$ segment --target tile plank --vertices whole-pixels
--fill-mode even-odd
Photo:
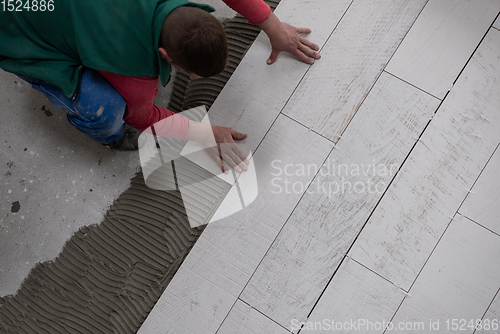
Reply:
[[[410,287],[434,247],[460,205],[500,141],[500,115],[498,108],[500,100],[500,32],[492,28],[438,111],[388,191],[376,209],[351,250],[350,255],[359,262],[406,290]],[[481,115],[487,115],[487,122]]]
[[[217,334],[260,334],[264,333],[281,334],[289,334],[290,332],[263,315],[240,300],[237,300],[221,327],[217,332]]]
[[[292,319],[304,320],[374,207],[399,166],[402,162],[438,106],[439,100],[415,88],[384,72],[340,140],[286,224],[240,297],[244,301],[284,326],[289,326]],[[390,171],[391,164],[397,168]],[[361,172],[355,172],[358,166]],[[371,166],[376,166],[375,172]]]
[[[271,48],[268,37],[262,32],[252,45],[211,108],[210,115],[211,124],[232,127],[238,131],[249,134],[248,140],[258,143],[276,118],[306,72],[319,65],[319,61],[311,66],[299,61],[289,54],[284,53],[280,54],[277,62],[272,65],[267,65],[266,61],[271,52]],[[325,0],[285,0],[280,3],[275,12],[282,21],[298,27],[309,27],[313,31],[306,37],[322,48],[329,36],[349,6],[352,0],[341,0],[337,1]],[[250,147],[253,151],[256,147]]]
[[[500,235],[500,220],[497,218],[500,217],[500,206],[497,204],[500,203],[500,176],[500,151],[498,147],[493,156],[484,169],[475,184],[465,201],[460,208],[459,212],[464,215]]]
[[[141,328],[140,333],[197,333],[215,333],[243,289],[248,280],[302,195],[303,191],[276,194],[276,188],[272,183],[274,173],[273,162],[278,161],[283,164],[322,164],[334,144],[285,116],[280,115],[253,157],[257,176],[259,195],[256,200],[244,209],[226,218],[209,224],[172,280]],[[313,176],[303,175],[290,176],[290,181],[305,184],[311,181]]]
[[[406,294],[394,285],[352,260],[347,259],[343,262],[301,330],[300,333],[367,333],[383,333],[386,324],[390,321]],[[299,327],[299,322],[292,322],[290,329],[294,330]]]
[[[385,70],[441,99],[445,96],[462,69],[489,28],[500,10],[500,2],[496,0],[430,0],[424,9],[387,66]]]
[[[336,142],[360,106],[362,102],[386,65],[427,0],[406,1],[394,0],[355,0],[321,52],[325,55],[310,69],[285,107],[284,113],[317,132]]]
[[[500,252],[500,237],[466,218],[462,218],[452,222],[409,292],[411,297],[405,299],[394,318],[394,323],[407,322],[421,322],[425,325],[425,329],[417,333],[473,333],[474,329],[467,326],[472,319],[474,323],[482,317],[500,287],[499,277],[500,273],[500,263],[498,259]],[[430,320],[434,323],[439,322],[439,330],[429,327]],[[453,329],[452,319],[458,319],[457,323],[459,328]],[[493,333],[498,331],[489,331]]]

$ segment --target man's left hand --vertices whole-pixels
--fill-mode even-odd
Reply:
[[[272,64],[277,60],[279,53],[285,51],[290,53],[295,56],[300,60],[308,64],[313,64],[315,59],[319,59],[320,55],[317,51],[319,50],[319,46],[299,35],[302,33],[308,34],[312,30],[308,28],[298,28],[282,22],[272,12],[268,19],[263,22],[259,25],[266,33],[269,36],[272,48],[271,54],[267,61],[267,64]]]

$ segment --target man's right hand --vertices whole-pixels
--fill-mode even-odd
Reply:
[[[237,173],[247,170],[249,162],[248,158],[235,142],[235,140],[242,140],[248,136],[238,132],[228,127],[212,126],[198,122],[190,121],[190,128],[187,137],[184,139],[197,141],[203,144],[209,154],[217,163],[221,168],[224,173],[228,173],[227,167],[225,166],[223,161],[227,162]]]
[[[227,173],[228,171],[223,162],[224,161],[228,163],[237,173],[239,173],[248,169],[249,160],[242,150],[238,146],[235,142],[235,140],[243,140],[248,136],[238,132],[228,127],[212,126],[213,137],[207,139],[203,143],[214,160],[220,164],[222,172]]]

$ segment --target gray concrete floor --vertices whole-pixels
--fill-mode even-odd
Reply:
[[[14,75],[0,70],[0,113],[2,119],[0,129],[0,297],[15,293],[36,263],[53,260],[74,232],[84,226],[100,223],[107,209],[120,194],[129,187],[131,179],[140,168],[138,152],[117,152],[108,149],[72,127],[67,121],[64,111],[52,106],[46,98]],[[215,17],[226,18],[234,16],[234,12],[221,1],[207,0],[199,2],[209,3],[216,8]],[[156,102],[160,106],[167,107],[171,90],[170,83],[166,88],[160,87]]]
[[[71,235],[83,226],[100,223],[106,210],[119,195],[128,188],[130,179],[135,175],[139,167],[139,158],[137,152],[119,152],[113,151],[94,141],[71,126],[67,121],[65,112],[52,106],[45,97],[12,74],[0,71],[0,112],[2,119],[0,126],[0,191],[2,195],[0,205],[0,295],[12,294],[16,291],[33,266],[38,262],[50,260],[55,258]]]

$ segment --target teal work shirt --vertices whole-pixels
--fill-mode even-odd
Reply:
[[[56,85],[67,97],[72,98],[76,92],[82,67],[106,71],[126,76],[145,77],[160,77],[163,86],[168,82],[171,70],[170,65],[160,57],[158,49],[161,30],[164,20],[172,10],[180,6],[194,6],[212,12],[213,8],[207,5],[192,3],[186,0],[54,0],[52,10],[41,11],[41,1],[38,0],[38,10],[9,11],[8,7],[4,10],[0,7],[0,68],[6,71],[34,77]]]

